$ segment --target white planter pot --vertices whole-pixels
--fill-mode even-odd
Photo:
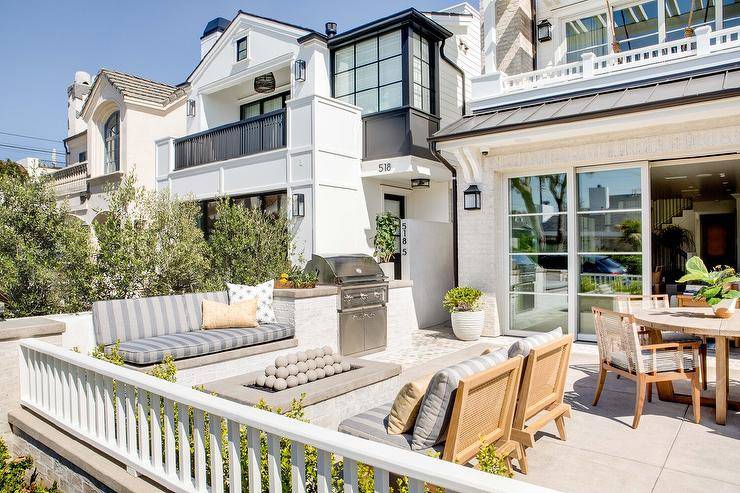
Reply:
[[[484,311],[473,311],[469,312],[455,312],[451,313],[451,319],[453,331],[456,337],[465,341],[471,341],[479,339],[483,330],[485,315]]]
[[[715,316],[719,318],[728,318],[732,317],[736,310],[737,303],[737,299],[723,299],[718,303],[712,306],[713,311]]]
[[[389,280],[394,280],[395,278],[395,266],[394,262],[383,262],[379,264],[384,274],[388,279]]]

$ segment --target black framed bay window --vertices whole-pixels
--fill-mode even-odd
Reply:
[[[434,91],[432,63],[430,56],[431,49],[430,42],[415,31],[412,34],[412,95],[411,102],[414,107],[428,113],[434,113]]]
[[[256,117],[265,114],[285,108],[289,93],[284,93],[278,95],[262,99],[252,102],[240,105],[240,120]]]

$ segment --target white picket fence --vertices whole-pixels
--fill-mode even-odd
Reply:
[[[148,477],[168,489],[185,492],[241,492],[243,478],[248,478],[248,492],[259,493],[268,488],[271,493],[281,493],[281,439],[290,439],[290,483],[292,493],[306,492],[308,473],[317,480],[309,485],[319,493],[332,493],[332,462],[337,457],[343,457],[343,492],[358,493],[358,462],[373,467],[376,492],[389,492],[389,473],[408,477],[410,493],[424,493],[424,483],[434,484],[449,491],[478,493],[489,492],[544,492],[549,490],[422,455],[325,429],[280,415],[236,403],[129,369],[117,366],[37,340],[23,340],[20,346],[21,403],[59,427],[125,464],[131,471]],[[266,437],[269,484],[263,486],[259,467],[262,462],[261,437]],[[315,448],[317,455],[315,472],[306,469],[306,446]],[[246,453],[246,471],[242,469],[242,455]],[[247,446],[243,447],[241,437],[246,432]],[[228,466],[228,477],[224,478],[224,464]]]

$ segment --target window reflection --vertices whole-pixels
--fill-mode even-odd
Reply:
[[[623,213],[619,212],[592,213],[579,215],[579,226],[580,252],[640,252],[642,247],[642,232],[641,211]]]
[[[586,255],[580,257],[580,270],[579,293],[595,293],[606,295],[621,293],[642,294],[642,255]]]
[[[740,0],[723,0],[723,27],[726,28],[732,27],[740,25]]]
[[[581,60],[581,55],[588,52],[591,52],[598,56],[604,55],[608,53],[608,34],[607,27],[608,23],[606,13],[601,13],[596,15],[566,22],[566,36],[567,62],[575,62]]]
[[[614,9],[613,14],[615,26],[614,32],[615,36],[615,40],[619,42],[622,51],[630,50],[644,47],[654,45],[658,43],[658,5],[656,0],[652,0],[647,2],[619,9]]]
[[[630,168],[606,171],[586,172],[579,172],[578,179],[578,202],[580,211],[595,211],[629,209],[639,209],[641,205],[641,170],[637,168]]]
[[[279,193],[249,195],[230,198],[231,202],[236,205],[248,208],[261,210],[264,214],[269,214],[276,216],[286,210],[287,198],[286,192],[277,192]],[[207,238],[213,228],[213,226],[218,217],[217,212],[217,205],[220,199],[216,199],[201,202],[201,216],[198,222],[199,226],[204,232]]]
[[[565,212],[567,208],[566,189],[567,183],[566,174],[549,175],[512,178],[510,182],[510,214],[536,213],[550,213]]]
[[[510,261],[510,290],[521,292],[557,293],[567,294],[567,274],[568,260],[567,255],[548,255],[544,256],[534,255],[512,255]]]
[[[558,296],[514,293],[510,297],[510,329],[517,331],[548,332],[559,325],[565,329],[568,325],[568,309],[566,296]]]
[[[699,2],[688,0],[671,0],[665,2],[666,30],[666,40],[670,41],[682,38],[684,37],[684,30],[689,24],[689,14],[693,5],[693,13],[690,25],[694,28],[704,25],[709,25],[714,26],[715,16],[715,9],[714,0],[707,0]]]

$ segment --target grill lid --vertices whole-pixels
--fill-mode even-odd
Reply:
[[[306,266],[306,271],[317,272],[319,284],[338,284],[368,282],[378,282],[384,280],[384,275],[382,270],[373,257],[365,254],[319,255],[314,254]]]

